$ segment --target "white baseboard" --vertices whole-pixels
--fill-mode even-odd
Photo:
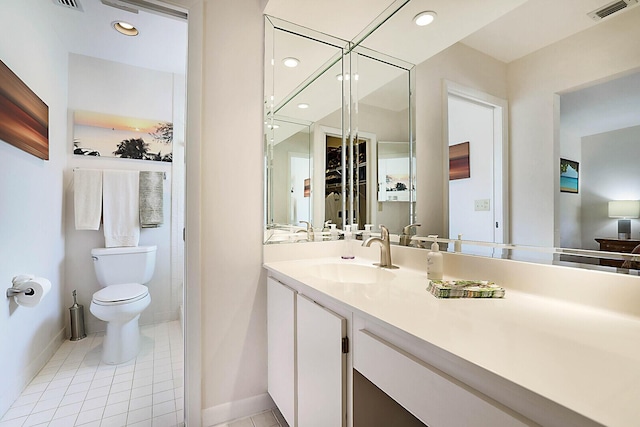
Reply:
[[[229,402],[202,410],[202,427],[208,427],[213,426],[240,418],[243,418],[260,412],[275,408],[275,404],[267,392],[263,394],[240,400]]]

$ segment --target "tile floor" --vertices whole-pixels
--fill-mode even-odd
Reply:
[[[135,360],[118,365],[106,365],[100,361],[103,333],[90,334],[87,338],[74,342],[68,340],[63,343],[51,359],[26,388],[0,420],[0,427],[69,427],[73,426],[94,427],[146,426],[159,427],[183,426],[184,389],[183,382],[183,339],[179,320],[141,327],[141,350]]]
[[[288,425],[277,409],[265,411],[245,418],[232,421],[233,422],[219,424],[214,427],[288,427]]]

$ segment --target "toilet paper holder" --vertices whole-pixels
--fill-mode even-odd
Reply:
[[[6,296],[7,298],[11,298],[17,295],[23,294],[28,295],[34,295],[35,291],[31,288],[23,289],[18,289],[11,287],[13,288],[8,288],[6,292]]]

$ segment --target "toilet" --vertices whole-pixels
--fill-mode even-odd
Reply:
[[[109,364],[119,364],[130,360],[138,355],[140,336],[138,321],[141,313],[149,306],[151,299],[146,283],[150,281],[154,274],[157,246],[141,246],[136,247],[95,248],[91,251],[95,272],[101,289],[93,294],[90,311],[94,316],[107,323],[106,333],[103,341],[102,362]]]

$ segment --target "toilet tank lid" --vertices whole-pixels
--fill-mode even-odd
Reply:
[[[121,254],[138,253],[155,252],[158,246],[154,245],[152,246],[147,246],[125,247],[99,248],[95,248],[91,250],[91,255],[95,256],[114,255]]]

